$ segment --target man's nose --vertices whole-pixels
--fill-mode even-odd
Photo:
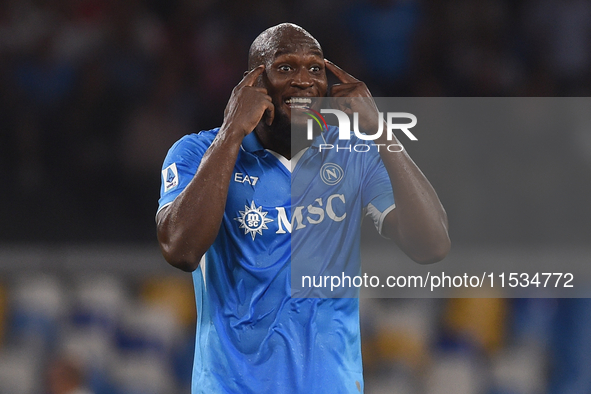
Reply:
[[[295,74],[291,82],[291,85],[295,87],[299,87],[303,89],[305,89],[313,86],[314,82],[309,73],[307,69],[303,68],[300,68]]]

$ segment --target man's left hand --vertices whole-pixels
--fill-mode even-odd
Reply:
[[[330,61],[325,59],[326,68],[336,76],[340,83],[332,85],[329,96],[339,99],[334,101],[332,106],[346,113],[350,116],[355,112],[359,114],[359,125],[360,131],[370,134],[374,134],[378,129],[379,123],[378,109],[372,96],[365,83],[357,79]]]

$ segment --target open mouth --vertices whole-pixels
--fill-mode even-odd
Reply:
[[[305,97],[292,97],[287,99],[286,98],[285,103],[292,109],[309,109],[312,103],[312,102],[311,98]]]

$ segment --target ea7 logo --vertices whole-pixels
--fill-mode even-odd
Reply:
[[[244,184],[247,183],[253,186],[255,186],[259,179],[259,177],[253,176],[249,176],[249,175],[238,172],[237,171],[234,175],[234,180],[235,182]]]
[[[416,116],[410,113],[400,112],[388,112],[386,117],[387,139],[392,140],[393,130],[400,130],[411,140],[415,141],[418,139],[408,130],[417,124],[417,120]],[[339,126],[339,140],[349,140],[351,135],[351,123],[348,115],[342,111],[334,109],[321,109],[319,113],[328,114],[334,114],[337,118]],[[384,124],[384,114],[381,112],[378,113],[378,129],[375,134],[370,135],[362,133],[359,129],[359,113],[353,112],[353,126],[352,130],[357,137],[362,140],[375,140],[383,134]],[[308,140],[313,140],[313,123],[312,119],[308,119],[307,124],[307,136]],[[409,119],[411,122],[403,123],[394,123],[394,119]],[[320,115],[322,121],[326,124],[324,118]]]

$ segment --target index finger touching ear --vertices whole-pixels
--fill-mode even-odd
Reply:
[[[360,81],[342,69],[332,62],[327,59],[324,59],[325,61],[326,68],[330,71],[338,78],[340,82],[345,83],[351,83],[358,82]]]
[[[254,86],[255,83],[258,77],[264,72],[265,66],[263,65],[259,65],[246,74],[243,78],[239,85],[244,86]]]

